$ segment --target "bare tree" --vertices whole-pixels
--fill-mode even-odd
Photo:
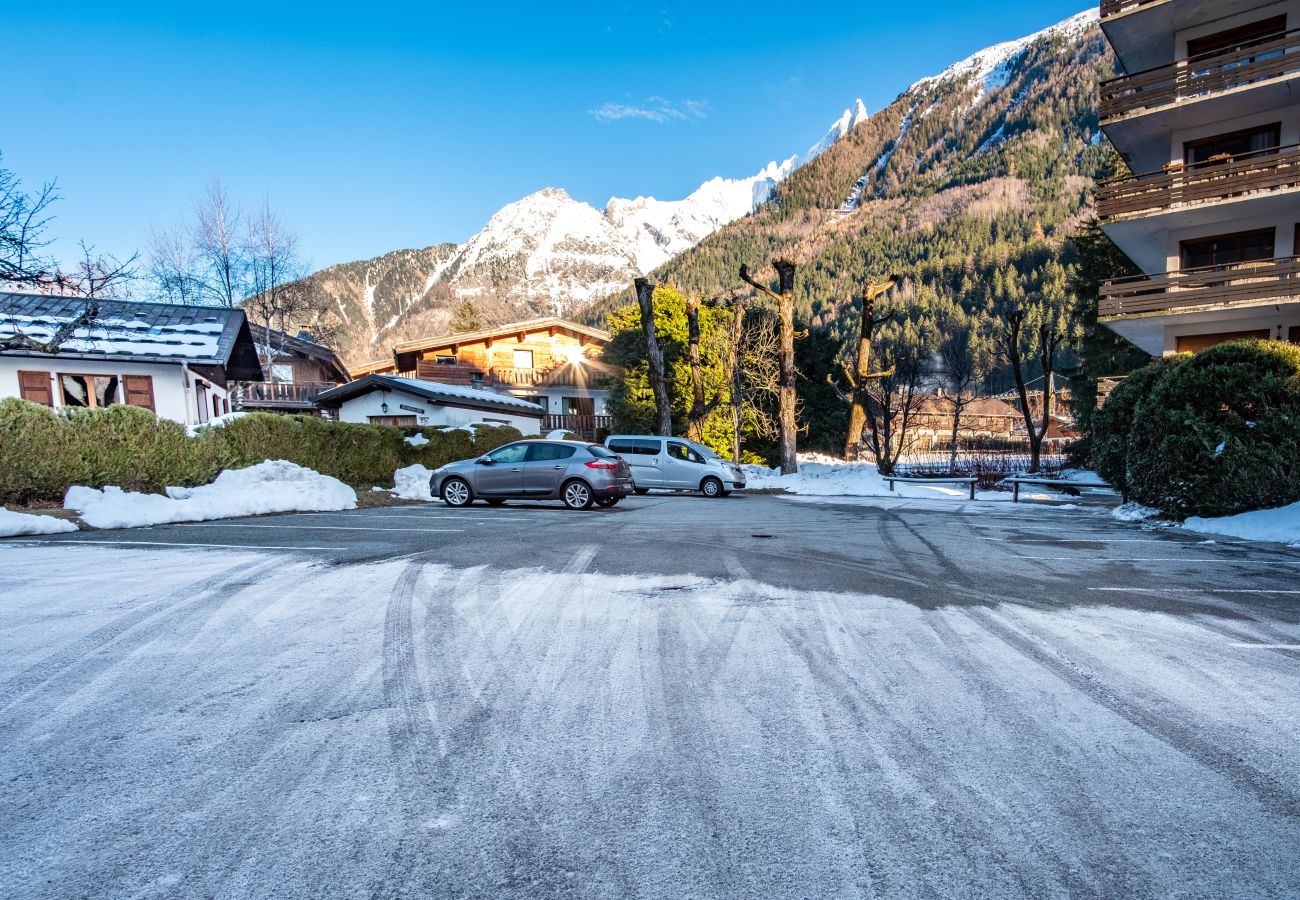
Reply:
[[[733,458],[739,464],[740,457],[739,436],[746,429],[765,439],[773,439],[779,436],[779,423],[770,413],[770,409],[779,403],[780,387],[780,340],[778,322],[761,309],[758,315],[748,316],[744,310],[740,314],[740,338],[732,345],[736,348],[732,403],[736,436],[733,442]],[[733,317],[733,329],[737,321]]]
[[[797,373],[794,354],[795,334],[793,316],[795,263],[787,259],[773,259],[772,264],[778,275],[778,290],[753,280],[747,265],[741,265],[739,275],[742,281],[776,300],[780,325],[779,363],[780,367],[779,413],[779,438],[782,474],[793,474],[798,472],[797,451]]]
[[[879,473],[886,475],[893,474],[899,461],[913,447],[915,421],[924,404],[924,386],[929,376],[932,351],[929,332],[925,325],[909,321],[895,324],[883,332],[884,348],[892,364],[890,371],[868,381],[868,447],[872,451]]]
[[[20,287],[47,287],[58,281],[59,273],[53,260],[41,252],[51,243],[45,236],[45,230],[52,218],[50,208],[59,198],[54,182],[45,183],[37,192],[30,194],[23,190],[20,179],[12,172],[0,166],[0,282]]]
[[[860,457],[862,437],[867,423],[867,409],[869,402],[869,387],[871,381],[893,374],[893,370],[873,374],[870,369],[872,338],[876,329],[894,317],[889,315],[877,318],[875,314],[875,300],[900,282],[899,276],[892,276],[883,283],[873,283],[868,281],[863,285],[858,347],[853,372],[845,365],[843,371],[849,385],[850,419],[844,455],[846,460],[854,460]]]
[[[153,284],[155,297],[164,302],[179,304],[193,304],[201,302],[204,296],[202,281],[196,271],[197,265],[194,248],[185,228],[179,225],[171,228],[150,230],[148,277]]]
[[[205,301],[233,308],[249,293],[246,289],[248,262],[245,253],[249,240],[244,234],[244,214],[237,204],[232,200],[219,180],[213,179],[195,204],[195,222],[192,238],[198,270],[199,285]]]
[[[265,330],[264,339],[257,349],[264,369],[269,375],[271,364],[283,353],[287,332],[295,330],[303,319],[317,316],[319,311],[314,307],[311,292],[302,284],[303,267],[299,257],[297,236],[284,225],[276,212],[266,203],[249,221],[246,242],[240,252],[247,266],[248,280],[252,294],[244,305],[246,310]]]
[[[641,325],[646,344],[650,383],[655,402],[657,415],[656,434],[672,436],[672,415],[670,398],[667,387],[664,358],[657,336],[654,318],[653,295],[657,285],[644,278],[636,278],[634,284],[640,310]]]
[[[993,364],[993,353],[985,327],[979,318],[969,313],[949,297],[939,304],[938,313],[939,344],[938,352],[946,400],[952,412],[952,425],[950,455],[950,467],[955,473],[962,416],[968,403],[974,398],[974,391],[986,378]]]
[[[1042,443],[1050,426],[1054,399],[1054,377],[1061,351],[1077,336],[1080,326],[1072,320],[1069,314],[1065,288],[1066,278],[1064,270],[1058,264],[1051,264],[1045,268],[1041,290],[1006,308],[1002,314],[1002,326],[994,333],[998,349],[1011,366],[1021,413],[1028,434],[1031,474],[1040,469]],[[1027,360],[1035,360],[1041,369],[1044,385],[1043,400],[1036,423],[1027,388]]]

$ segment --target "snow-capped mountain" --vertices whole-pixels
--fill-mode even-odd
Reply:
[[[794,193],[827,188],[838,195],[828,210],[836,221],[857,212],[868,202],[896,192],[973,139],[966,157],[983,157],[1033,123],[1018,107],[1038,100],[1006,89],[1024,81],[1022,69],[1033,55],[1060,38],[1066,55],[1097,42],[1095,7],[1036,34],[990,47],[908,87],[894,104],[872,116],[858,100],[808,150],[768,164],[749,178],[712,178],[682,200],[613,198],[601,209],[573,198],[560,188],[547,188],[502,208],[467,242],[393,253],[376,259],[331,267],[308,278],[341,323],[340,353],[350,362],[383,357],[394,342],[453,330],[453,321],[499,322],[542,315],[579,315],[596,302],[626,289],[635,277],[672,264],[710,235],[744,225],[739,222],[778,192],[786,204],[795,172],[826,155]]]

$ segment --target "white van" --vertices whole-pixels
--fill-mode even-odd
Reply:
[[[606,440],[605,446],[630,464],[636,494],[645,494],[651,489],[664,489],[698,491],[711,498],[722,497],[745,487],[745,476],[740,468],[723,459],[704,445],[683,439],[644,435],[613,435]]]

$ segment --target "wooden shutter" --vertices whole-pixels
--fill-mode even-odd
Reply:
[[[156,412],[154,398],[152,376],[132,375],[125,375],[123,380],[126,403]]]
[[[46,372],[19,371],[18,375],[21,398],[27,401],[53,407],[53,395],[51,375]]]

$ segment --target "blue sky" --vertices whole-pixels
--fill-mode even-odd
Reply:
[[[982,47],[1038,30],[1086,8],[1081,1],[886,3],[519,3],[331,4],[278,8],[274,3],[10,3],[3,16],[7,47],[31,48],[23,66],[8,67],[19,88],[9,100],[0,146],[6,165],[32,186],[57,176],[63,197],[53,229],[59,253],[70,256],[78,238],[117,255],[144,248],[151,225],[165,225],[185,216],[202,184],[217,176],[246,204],[269,201],[299,234],[306,256],[317,267],[397,249],[466,239],[499,207],[548,185],[601,207],[610,196],[682,197],[712,175],[745,176],[812,143],[857,96],[875,112],[911,83]]]

